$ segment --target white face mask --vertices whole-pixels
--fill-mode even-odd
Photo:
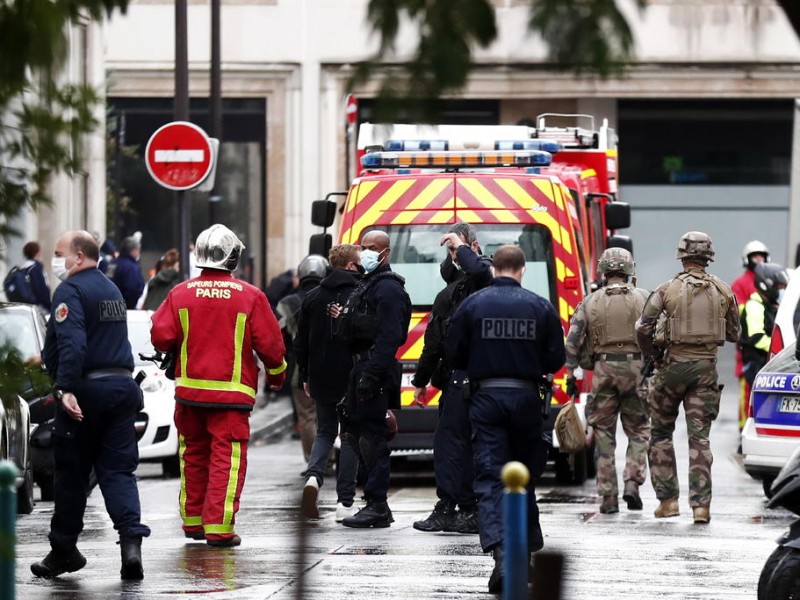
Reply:
[[[374,271],[379,265],[380,261],[380,253],[376,251],[366,249],[361,251],[361,264],[365,270],[366,273],[370,273]]]
[[[779,289],[778,293],[777,302],[779,305],[783,299],[785,293],[785,289]]]
[[[54,275],[61,281],[65,281],[69,277],[69,273],[71,269],[67,269],[65,265],[66,259],[67,257],[58,257],[54,256],[51,260],[51,268]]]

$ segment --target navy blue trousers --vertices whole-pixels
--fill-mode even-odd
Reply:
[[[469,405],[463,400],[461,383],[466,377],[466,371],[455,371],[450,378],[447,388],[442,392],[439,402],[439,420],[433,437],[434,467],[438,498],[451,502],[469,510],[475,507],[477,499],[473,486],[475,476],[471,440],[471,429],[469,417]]]
[[[138,465],[138,450],[134,426],[135,418],[142,405],[141,391],[131,377],[110,377],[82,382],[74,392],[84,416],[83,422],[74,421],[59,407],[54,423],[53,440],[55,455],[55,504],[49,537],[52,549],[65,550],[74,547],[82,530],[90,471],[94,468],[107,511],[121,537],[147,537],[151,530],[141,523],[141,512],[138,490],[134,472]]]
[[[475,469],[475,491],[478,495],[480,544],[484,552],[489,552],[496,544],[502,544],[504,537],[503,506],[504,486],[500,477],[501,470],[506,463],[513,460],[522,462],[534,474],[541,470],[542,439],[541,434],[542,420],[540,407],[541,401],[536,391],[510,388],[483,388],[474,392],[470,402],[470,417]],[[538,550],[544,545],[539,520],[539,513],[535,495],[534,477],[532,476],[527,488],[528,543],[531,550]]]

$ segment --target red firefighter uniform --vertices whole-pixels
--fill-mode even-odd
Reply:
[[[258,369],[254,351],[267,368],[267,381],[272,386],[280,386],[285,376],[284,344],[279,326],[264,294],[254,286],[234,278],[227,271],[205,268],[199,277],[177,285],[152,317],[151,340],[156,349],[176,352],[176,400],[175,423],[178,430],[181,472],[180,509],[185,534],[196,539],[206,538],[209,542],[231,540],[246,472],[249,419],[258,386]]]

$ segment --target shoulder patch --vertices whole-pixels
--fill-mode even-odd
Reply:
[[[69,310],[67,304],[62,302],[56,308],[54,312],[54,317],[57,323],[61,323],[66,320],[69,314]]]

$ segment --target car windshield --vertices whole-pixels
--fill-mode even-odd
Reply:
[[[762,370],[767,372],[790,373],[800,373],[800,362],[795,357],[795,343],[788,346],[781,351],[771,360],[765,366]]]
[[[132,320],[128,319],[128,336],[131,344],[134,360],[136,366],[151,366],[154,364],[149,361],[144,361],[139,357],[139,353],[151,354],[155,351],[150,340],[150,332],[151,322],[148,320]]]
[[[16,350],[24,361],[40,357],[40,348],[31,313],[28,309],[19,307],[0,311],[0,348],[5,356],[5,349],[10,347]]]
[[[392,270],[404,277],[406,281],[405,285],[415,309],[429,309],[438,293],[445,285],[439,271],[441,261],[445,259],[447,252],[439,243],[442,235],[449,230],[451,224],[440,224],[416,225],[380,226],[369,228],[384,230],[390,237]],[[537,224],[477,224],[476,229],[483,254],[490,257],[501,245],[516,244],[526,253],[526,268],[522,283],[524,287],[552,301],[556,298],[554,261],[550,232],[545,226]]]

